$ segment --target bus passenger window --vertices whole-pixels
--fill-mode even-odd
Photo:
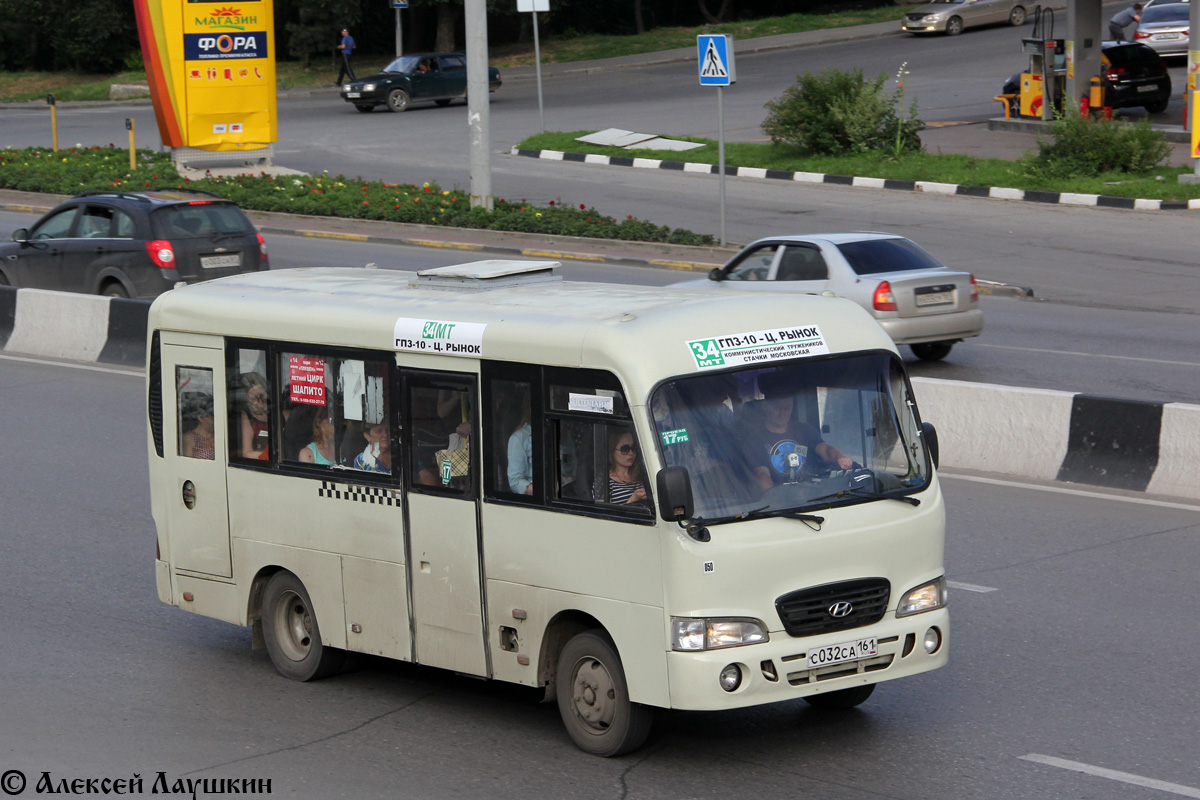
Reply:
[[[215,439],[212,371],[206,368],[190,367],[176,367],[177,406],[177,429],[179,436],[178,454],[183,457],[210,460],[215,460]]]
[[[556,495],[558,499],[637,507],[649,503],[643,461],[632,426],[568,419],[556,421]]]
[[[607,432],[608,451],[608,480],[606,502],[613,504],[632,504],[648,502],[644,467],[632,426],[606,425]]]
[[[492,439],[491,446],[495,491],[524,495],[534,495],[533,468],[533,441],[531,421],[531,385],[527,382],[497,380],[492,383],[492,403],[490,425]]]
[[[412,483],[425,486],[449,488],[466,494],[472,487],[470,446],[473,429],[471,392],[467,389],[421,386],[412,386],[410,390],[410,405],[412,421]]]
[[[240,349],[234,351],[229,380],[228,413],[231,452],[243,459],[270,461],[270,420],[272,387],[267,378],[266,352],[262,350]]]

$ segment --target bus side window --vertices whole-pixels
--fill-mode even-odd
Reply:
[[[491,383],[491,401],[490,416],[492,471],[492,491],[527,496],[535,494],[533,462],[535,452],[531,419],[532,405],[530,383],[522,381],[496,380]]]
[[[215,439],[212,371],[206,368],[181,366],[176,368],[178,454],[183,457],[209,460],[215,460]]]
[[[466,387],[414,385],[409,388],[409,413],[411,417],[412,443],[411,448],[410,485],[445,488],[464,495],[471,493],[473,483],[473,465],[470,450],[473,433],[473,393]]]
[[[229,367],[228,390],[228,424],[231,455],[243,460],[269,461],[273,411],[272,396],[272,385],[268,378],[267,356],[265,350],[240,348],[232,352]]]

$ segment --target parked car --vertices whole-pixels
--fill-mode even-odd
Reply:
[[[967,27],[1005,22],[1016,27],[1024,24],[1027,16],[1025,5],[1015,0],[933,0],[928,4],[906,12],[901,25],[901,30],[915,35],[940,32],[950,35],[957,35]]]
[[[467,93],[466,57],[460,53],[421,53],[399,57],[377,74],[343,84],[340,95],[361,112],[370,112],[378,105],[386,105],[390,111],[400,112],[407,110],[412,103],[430,101],[442,106],[447,105],[454,99],[466,99]],[[488,67],[489,91],[495,92],[502,84],[498,68]]]
[[[1171,82],[1166,63],[1153,49],[1141,43],[1108,41],[1102,43],[1101,61],[1102,65],[1101,81],[1104,88],[1105,104],[1114,109],[1143,107],[1151,114],[1163,113],[1167,108],[1171,97]],[[1002,94],[1010,95],[1010,112],[1015,116],[1018,111],[1018,97],[1020,89],[1020,73],[1009,76],[1001,90]],[[1058,54],[1055,61],[1056,87],[1055,94],[1055,108],[1061,108],[1061,93],[1066,74],[1065,55]]]
[[[171,188],[140,192],[90,191],[78,195],[52,209],[30,229],[19,229],[12,234],[12,241],[0,244],[0,285],[88,293],[123,298],[153,298],[182,282],[192,283],[233,274],[268,269],[266,244],[246,215],[235,203],[205,191]]]
[[[1183,2],[1161,3],[1143,9],[1140,22],[1134,34],[1134,41],[1144,44],[1152,49],[1161,56],[1186,56],[1188,51],[1190,5],[1184,1]]]
[[[981,334],[983,323],[974,275],[949,269],[907,238],[885,233],[855,232],[765,238],[747,246],[722,267],[713,269],[706,278],[672,285],[719,290],[784,291],[814,294],[829,292],[856,302],[873,315],[896,344],[908,345],[919,359],[938,360],[948,355],[954,343]]]

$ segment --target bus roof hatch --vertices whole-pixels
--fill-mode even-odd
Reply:
[[[556,261],[529,261],[494,259],[421,270],[417,273],[418,279],[413,285],[427,287],[481,290],[562,281],[562,276],[554,274],[554,268],[562,265]]]

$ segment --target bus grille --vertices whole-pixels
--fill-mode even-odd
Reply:
[[[886,578],[865,578],[799,590],[780,597],[776,601],[776,607],[787,634],[796,637],[816,635],[861,627],[880,621],[887,608],[890,595],[890,585]],[[843,616],[835,616],[830,612],[836,605],[849,603],[851,611]]]

